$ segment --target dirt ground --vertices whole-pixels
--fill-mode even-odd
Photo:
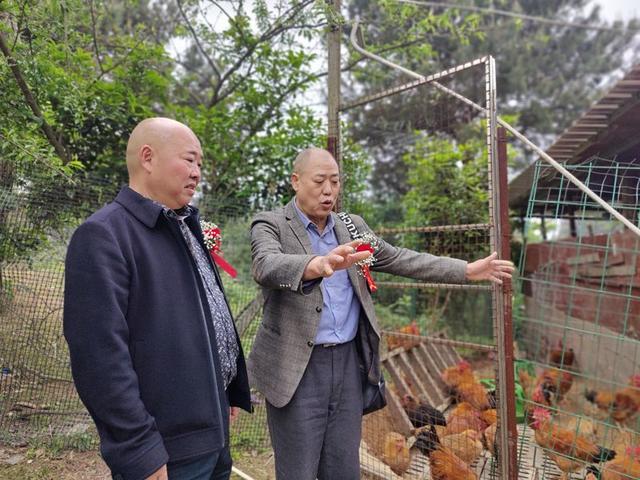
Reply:
[[[99,480],[110,479],[109,471],[98,453],[94,451],[85,452],[65,451],[55,455],[43,449],[21,448],[13,448],[0,444],[0,480]],[[274,480],[273,461],[270,454],[245,453],[234,455],[234,466],[256,480]],[[240,480],[240,476],[232,474],[231,479]]]

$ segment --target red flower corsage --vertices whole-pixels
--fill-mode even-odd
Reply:
[[[377,288],[370,271],[372,265],[375,263],[376,259],[374,255],[379,246],[379,240],[372,233],[366,232],[360,236],[358,240],[362,240],[363,243],[359,245],[356,249],[357,252],[365,251],[369,251],[372,255],[356,264],[361,267],[359,272],[365,279],[371,293],[375,292]]]
[[[221,246],[222,241],[220,228],[214,223],[201,220],[200,223],[201,228],[204,238],[205,245],[216,265],[223,270],[233,278],[237,278],[237,271],[222,257]]]

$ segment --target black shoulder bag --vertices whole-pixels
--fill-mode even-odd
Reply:
[[[372,328],[368,320],[360,318],[356,345],[361,359],[361,363],[360,367],[361,371],[363,403],[363,414],[367,414],[384,408],[387,404],[385,394],[386,389],[384,377],[380,370],[378,383],[372,383],[369,378],[369,373],[371,369],[378,368],[379,362],[379,344],[376,340],[373,345],[369,334]],[[361,236],[349,214],[345,212],[341,212],[337,214],[345,224],[353,240],[359,240]]]

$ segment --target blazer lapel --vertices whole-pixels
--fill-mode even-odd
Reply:
[[[290,227],[307,254],[313,254],[312,245],[304,225],[298,215],[293,204],[294,200],[293,198],[285,207],[285,216]]]
[[[335,224],[334,228],[337,240],[340,245],[351,242],[352,239],[343,221],[338,216],[338,215],[332,212],[331,214],[334,218]],[[354,266],[346,270],[358,298],[362,304],[363,299],[362,295],[360,277],[358,273],[359,266]]]

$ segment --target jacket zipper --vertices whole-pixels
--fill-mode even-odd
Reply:
[[[209,361],[212,372],[214,390],[217,410],[220,421],[220,434],[222,441],[222,447],[224,448],[226,444],[224,432],[224,420],[220,403],[220,399],[219,390],[217,384],[217,379],[215,371],[215,365],[211,345],[211,338],[212,338],[202,302],[199,290],[197,296],[201,312],[201,316],[206,334],[207,341],[206,342]]]
[[[220,397],[215,370],[215,366],[211,344],[211,340],[212,336],[207,323],[207,317],[205,313],[200,292],[201,288],[197,288],[197,298],[201,313],[201,317],[206,335],[207,352],[212,374],[215,400],[218,415],[220,422],[220,435],[222,442],[222,448],[226,447],[226,444],[224,432],[224,420],[220,403]],[[175,225],[178,227],[178,233],[184,247],[188,251],[188,256],[192,265],[191,273],[197,285],[205,288],[197,277],[193,267],[197,269],[197,265],[195,265],[195,259],[193,259],[182,233],[179,225]]]

